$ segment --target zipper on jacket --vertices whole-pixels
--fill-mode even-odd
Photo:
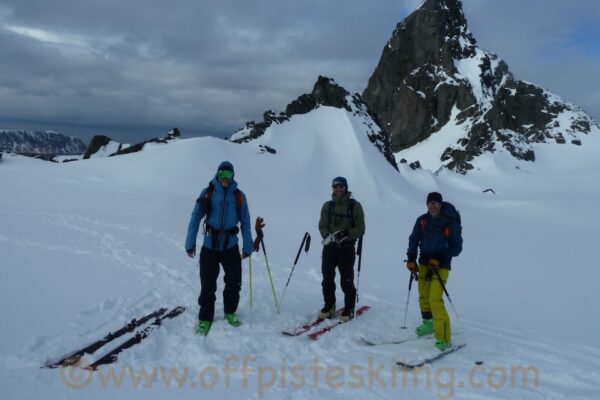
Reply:
[[[220,231],[219,235],[222,236],[222,240],[224,241],[222,250],[225,250],[227,245],[225,242],[227,238],[227,235],[225,235],[224,226],[224,219],[227,208],[227,197],[229,186],[228,188],[224,188],[224,194],[222,203],[221,208],[221,212]]]

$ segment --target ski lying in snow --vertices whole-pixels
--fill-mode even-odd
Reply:
[[[117,338],[122,336],[127,333],[133,332],[136,328],[142,326],[150,320],[159,317],[167,311],[167,308],[161,308],[138,319],[134,319],[121,328],[114,332],[110,332],[103,338],[81,349],[71,353],[71,354],[58,361],[44,366],[49,368],[66,367],[70,366],[76,363],[86,354],[92,354],[105,345]]]
[[[141,330],[137,331],[135,335],[93,363],[84,368],[91,370],[96,370],[99,366],[114,363],[118,358],[118,354],[140,342],[151,334],[154,330],[160,326],[165,319],[172,319],[180,315],[185,311],[185,307],[179,306],[174,308],[166,314],[158,317],[148,326]]]
[[[443,351],[439,351],[437,350],[429,356],[408,361],[400,361],[396,362],[397,366],[410,369],[417,368],[434,361],[439,359],[464,347],[467,345],[463,343],[458,345],[453,345]]]
[[[368,339],[362,336],[360,339],[363,343],[369,346],[385,345],[390,344],[399,344],[415,340],[432,338],[434,335],[426,335],[420,337],[415,334],[415,335],[394,339],[384,340]]]
[[[281,332],[285,335],[292,336],[298,336],[310,330],[314,327],[321,324],[327,319],[323,319],[318,318],[310,322],[306,323],[296,328]],[[335,316],[338,317],[343,311],[343,307],[335,311]]]
[[[308,337],[314,340],[318,339],[323,335],[345,322],[343,321],[338,320],[333,324],[322,328],[316,331],[309,334]],[[371,306],[362,306],[355,311],[355,318],[361,315],[371,308],[369,307]],[[352,319],[348,321],[347,322],[354,320]]]

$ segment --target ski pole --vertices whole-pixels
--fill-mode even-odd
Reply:
[[[361,266],[362,256],[363,236],[361,236],[358,243],[357,250],[357,254],[359,257],[357,276],[356,295],[355,308],[359,301],[359,285]]]
[[[261,237],[260,241],[261,243],[265,259],[267,269],[270,282],[274,299],[277,313],[279,314],[279,307],[278,302],[273,283],[267,256],[266,249],[265,247],[263,238]]]
[[[252,257],[251,255],[248,257],[249,261],[249,284],[250,304],[251,309],[253,306],[252,284]]]
[[[401,329],[407,329],[406,324],[407,315],[409,303],[410,295],[411,290],[413,281],[416,275],[414,271],[411,271],[409,282],[407,297],[406,301],[405,310],[403,321],[403,323],[401,327]]]
[[[437,269],[434,269],[434,270],[442,287],[442,288],[448,299],[452,309],[458,320],[460,320],[460,318],[453,304],[450,296],[442,280],[438,270]]]
[[[310,245],[311,237],[310,235],[307,231],[304,235],[297,254],[292,267],[291,271],[284,288],[279,303],[281,306],[283,303],[284,297],[288,286],[297,263],[303,247],[304,247],[305,252],[308,252]]]

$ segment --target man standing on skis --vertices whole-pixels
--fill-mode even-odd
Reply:
[[[446,284],[451,268],[452,257],[458,256],[462,250],[462,232],[460,215],[452,204],[443,201],[441,193],[435,192],[430,192],[427,197],[426,203],[428,212],[418,217],[409,238],[409,244],[407,252],[407,267],[411,272],[418,275],[419,300],[423,323],[416,328],[416,333],[419,337],[434,333],[436,340],[436,348],[442,351],[451,346],[451,328],[449,316],[444,305],[442,284]],[[417,266],[417,254],[419,250],[419,257]]]
[[[214,306],[216,298],[217,280],[220,270],[219,264],[223,266],[225,287],[223,291],[224,317],[232,326],[238,327],[241,323],[235,313],[238,306],[242,281],[241,266],[241,260],[251,255],[253,248],[250,217],[246,196],[237,187],[237,183],[234,179],[234,168],[230,162],[224,161],[219,166],[217,172],[207,188],[202,191],[196,202],[189,223],[185,247],[188,257],[193,258],[196,253],[196,241],[201,219],[206,216],[204,227],[204,239],[199,262],[201,289],[198,301],[200,307],[198,324],[195,331],[199,334],[206,335],[210,329],[214,315]],[[237,235],[240,230],[237,225],[239,221],[243,240],[242,254],[240,254]]]
[[[319,314],[319,319],[331,318],[335,315],[336,301],[335,269],[339,267],[340,277],[340,284],[345,297],[344,302],[344,309],[340,317],[341,321],[347,321],[353,318],[356,298],[356,289],[354,283],[354,276],[355,248],[356,242],[365,232],[365,225],[363,209],[360,203],[354,199],[348,189],[347,180],[343,177],[336,177],[332,182],[332,199],[323,204],[320,216],[319,230],[323,238],[322,267],[323,278],[322,283],[324,306]]]

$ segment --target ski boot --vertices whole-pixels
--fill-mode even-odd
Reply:
[[[342,322],[346,322],[354,318],[354,309],[347,309],[345,308],[339,318],[340,321]]]
[[[225,320],[232,326],[234,327],[238,327],[242,324],[241,323],[235,313],[225,313],[224,316]]]
[[[206,321],[200,320],[197,325],[196,328],[196,332],[198,335],[205,336],[207,335],[211,327],[212,323],[212,321]]]
[[[424,321],[423,319],[423,324],[417,327],[415,331],[418,337],[420,337],[431,334],[434,331],[433,326],[433,321],[430,319],[425,319]]]
[[[446,342],[442,340],[437,340],[435,344],[436,349],[443,352],[444,351],[451,347],[451,343]]]
[[[320,312],[317,318],[322,320],[332,318],[336,315],[335,314],[336,309],[334,304],[333,306],[329,307],[325,306]]]

